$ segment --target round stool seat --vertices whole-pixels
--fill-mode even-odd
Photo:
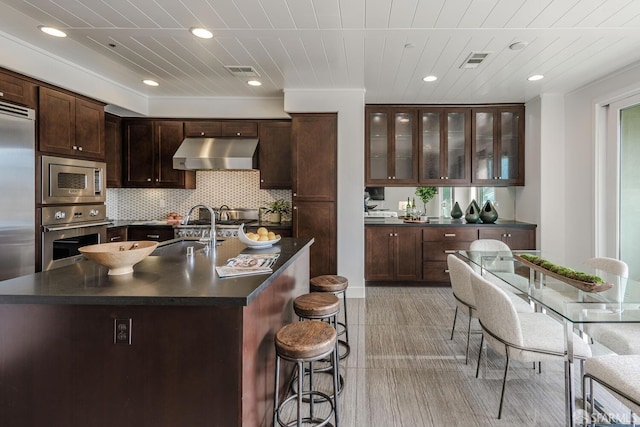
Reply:
[[[310,290],[314,292],[337,292],[346,290],[348,286],[348,279],[342,276],[336,275],[320,275],[322,276],[317,276],[310,279]]]
[[[332,351],[336,344],[337,336],[335,328],[328,323],[316,321],[309,321],[292,323],[284,326],[276,333],[275,339],[276,353],[290,359],[311,359],[318,358]]]
[[[294,311],[299,317],[310,318],[328,317],[337,314],[339,310],[340,304],[338,297],[331,293],[311,293],[299,296],[294,301]]]

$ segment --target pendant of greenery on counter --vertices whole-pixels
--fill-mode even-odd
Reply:
[[[428,187],[422,186],[416,188],[415,195],[419,197],[423,203],[424,211],[426,215],[426,205],[437,193],[437,187]]]

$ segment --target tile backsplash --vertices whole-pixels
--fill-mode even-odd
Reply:
[[[147,220],[164,219],[169,212],[177,212],[182,215],[186,214],[192,206],[202,203],[216,208],[224,204],[232,208],[257,208],[265,206],[269,202],[282,198],[291,202],[291,190],[260,190],[260,176],[259,171],[196,171],[196,189],[189,190],[179,189],[139,189],[133,188],[107,189],[106,200],[108,218],[116,220]]]

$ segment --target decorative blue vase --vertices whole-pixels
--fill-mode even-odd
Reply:
[[[463,212],[460,207],[458,202],[455,202],[455,203],[450,213],[451,218],[455,219],[459,219],[463,216]]]
[[[465,215],[465,219],[467,223],[475,223],[479,222],[480,218],[480,211],[479,207],[474,199],[469,205],[466,210]]]
[[[480,214],[480,218],[483,223],[487,223],[491,224],[495,222],[498,218],[498,213],[493,204],[488,200],[485,204],[481,210]]]

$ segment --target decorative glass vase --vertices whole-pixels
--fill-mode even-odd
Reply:
[[[487,200],[480,213],[480,218],[483,223],[487,223],[491,224],[495,222],[498,218],[498,213],[491,201]]]
[[[460,207],[458,202],[455,202],[455,203],[450,213],[451,218],[456,219],[458,219],[462,217],[463,216],[463,212]]]
[[[467,223],[475,223],[479,222],[480,218],[480,216],[479,207],[474,199],[469,205],[466,210],[465,215],[465,219]]]

